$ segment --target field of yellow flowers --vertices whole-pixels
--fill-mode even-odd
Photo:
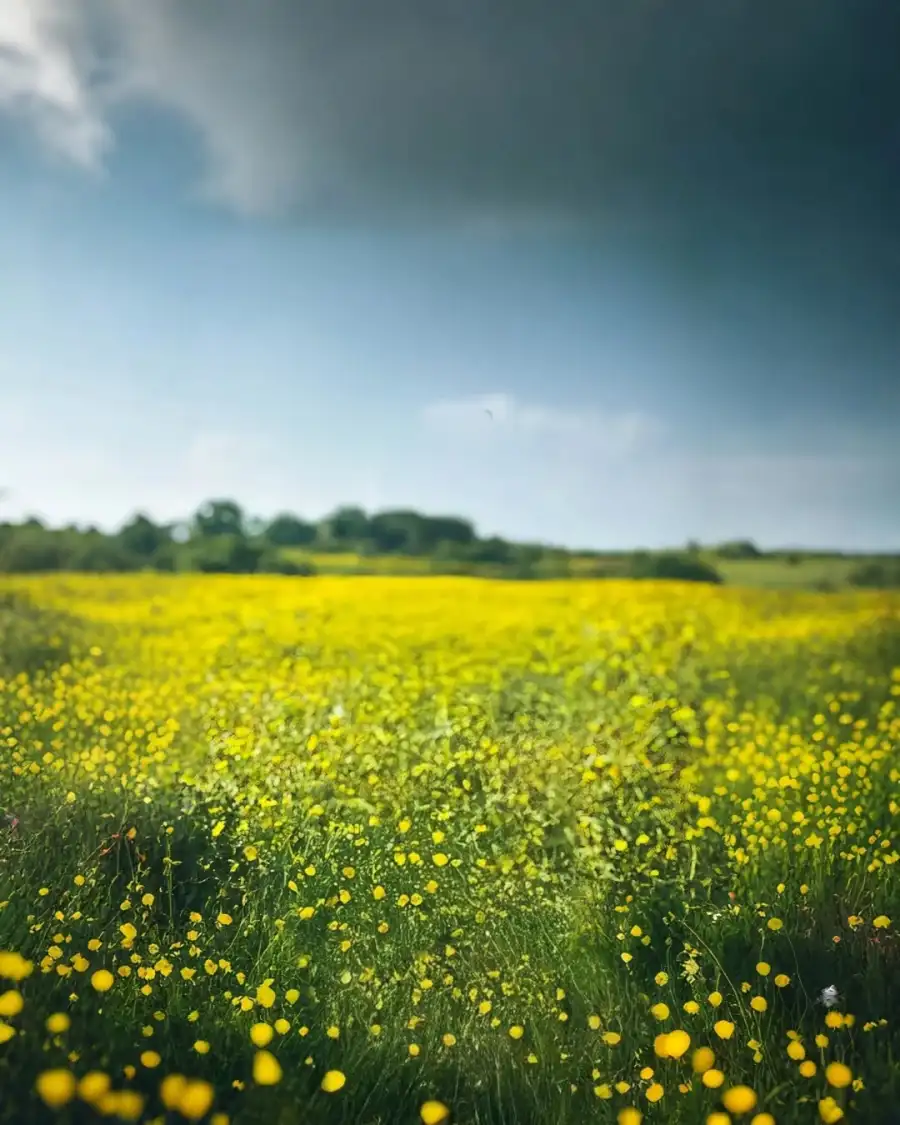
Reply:
[[[225,1122],[504,1125],[578,1121],[730,1125],[900,1121],[900,889],[896,833],[900,796],[900,598],[883,594],[824,595],[631,582],[502,583],[461,578],[57,577],[3,580],[0,596],[0,1122]]]

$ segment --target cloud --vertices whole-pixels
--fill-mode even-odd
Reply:
[[[491,393],[454,400],[441,400],[425,406],[423,419],[427,427],[438,433],[457,438],[566,440],[579,443],[583,449],[595,454],[620,456],[630,452],[644,440],[660,432],[660,423],[641,412],[606,413],[593,409],[577,410],[521,401],[508,393]]]
[[[776,19],[758,5],[695,0],[686,5],[580,0],[554,5],[542,0],[459,1],[357,0],[151,0],[0,0],[0,105],[27,116],[48,144],[83,165],[96,167],[109,143],[116,108],[126,103],[162,107],[195,129],[207,161],[200,191],[232,208],[252,214],[292,210],[323,217],[359,212],[457,215],[464,222],[546,224],[647,212],[690,212],[707,226],[723,206],[782,209],[791,223],[828,219],[831,205],[863,212],[888,206],[893,120],[872,106],[896,104],[900,79],[893,60],[900,10],[880,0],[798,2],[781,8]]]
[[[0,0],[0,108],[25,119],[49,148],[87,170],[98,171],[113,135],[104,116],[104,107],[92,87],[96,59],[90,39],[87,7],[79,0],[64,4],[54,0]]]

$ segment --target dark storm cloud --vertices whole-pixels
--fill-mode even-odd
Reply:
[[[873,213],[892,218],[897,201],[900,7],[884,0],[836,3],[795,0],[787,4],[584,0],[550,3],[546,0],[333,2],[232,6],[233,36],[223,18],[217,35],[234,50],[248,52],[246,97],[271,103],[278,144],[291,145],[284,125],[296,123],[298,180],[307,168],[311,195],[320,205],[441,207],[501,211],[508,208],[588,218],[660,208],[664,213],[743,205],[798,221]]]
[[[203,136],[210,164],[207,188],[240,209],[264,211],[448,213],[566,223],[609,219],[639,223],[647,213],[677,216],[743,213],[751,237],[754,217],[823,226],[839,217],[876,218],[894,232],[898,199],[900,5],[888,0],[753,0],[281,0],[164,0],[142,5],[120,0],[35,0],[33,20],[9,19],[0,71],[0,100],[23,109],[54,111],[55,137],[90,118],[94,126],[75,153],[95,154],[112,105],[130,97],[158,102],[182,114]]]

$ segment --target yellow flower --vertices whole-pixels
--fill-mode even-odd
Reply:
[[[750,1002],[750,1007],[755,1011],[759,1013],[764,1013],[767,1009],[768,1006],[765,998],[761,996],[754,996]]]
[[[181,1097],[188,1084],[188,1080],[183,1075],[177,1074],[170,1074],[161,1081],[159,1092],[161,1101],[166,1109],[173,1110],[178,1110]]]
[[[0,1017],[13,1017],[19,1014],[22,1010],[24,1006],[24,1001],[21,993],[15,990],[10,990],[0,995]]]
[[[813,1078],[818,1070],[814,1061],[808,1059],[800,1063],[798,1070],[801,1076],[805,1078]]]
[[[51,1109],[57,1109],[67,1104],[74,1097],[76,1090],[76,1078],[68,1069],[58,1068],[45,1071],[38,1075],[35,1088],[42,1101]]]
[[[787,987],[790,983],[790,977],[786,974],[781,973],[774,977],[774,982],[777,987],[782,988]]]
[[[761,961],[757,963],[756,968],[757,973],[762,976],[768,976],[771,971],[771,966],[766,962]]]
[[[178,1099],[177,1108],[181,1115],[193,1121],[199,1120],[207,1114],[214,1100],[214,1088],[209,1082],[202,1080],[183,1080],[184,1084],[180,1089]]]
[[[707,1116],[706,1121],[706,1125],[731,1125],[731,1119],[727,1113],[718,1111],[714,1111]]]
[[[800,1061],[804,1059],[806,1054],[803,1044],[798,1040],[792,1040],[787,1046],[786,1051],[789,1057],[795,1061]]]
[[[719,1007],[723,1001],[722,993],[715,991],[708,996],[708,1003],[715,1008]]]
[[[210,1050],[210,1045],[208,1041],[202,1040],[196,1040],[193,1044],[194,1051],[202,1055],[208,1054]]]
[[[7,951],[0,951],[0,976],[13,981],[18,982],[28,977],[33,970],[33,963],[27,960],[18,953]]]
[[[665,986],[668,982],[669,978],[667,973],[663,971],[659,971],[656,975],[654,979],[657,986],[661,987]]]
[[[275,1035],[272,1027],[265,1023],[255,1023],[250,1030],[250,1038],[252,1042],[256,1047],[261,1048],[267,1047]]]
[[[645,1096],[651,1103],[658,1102],[664,1095],[664,1088],[660,1083],[656,1082],[650,1085],[646,1091]]]
[[[653,1005],[650,1009],[651,1014],[658,1020],[662,1021],[668,1018],[670,1014],[670,1010],[665,1003],[660,1002]]]
[[[114,977],[112,973],[105,969],[101,969],[94,972],[91,977],[91,983],[93,988],[97,991],[102,993],[110,990],[114,983]]]
[[[329,1070],[324,1075],[321,1082],[321,1089],[328,1093],[333,1093],[342,1089],[346,1082],[346,1076],[339,1070]]]
[[[691,1042],[690,1037],[687,1032],[681,1029],[677,1029],[667,1034],[667,1056],[676,1059],[680,1058],[686,1053],[690,1046]]]
[[[694,1051],[692,1058],[692,1067],[695,1073],[702,1074],[709,1070],[714,1066],[715,1058],[714,1052],[708,1047],[701,1047]]]
[[[767,920],[767,926],[770,931],[777,932],[783,928],[783,921],[778,918],[774,917]]]
[[[828,1096],[818,1101],[818,1108],[820,1117],[824,1125],[834,1125],[844,1117],[844,1112],[833,1097]]]
[[[444,853],[439,852],[432,855],[432,861],[435,866],[442,867],[446,865],[449,861],[449,857]]]
[[[701,1081],[707,1088],[714,1089],[721,1087],[724,1083],[725,1077],[723,1072],[714,1068],[710,1068],[703,1073]]]
[[[833,1061],[825,1068],[825,1076],[828,1084],[836,1088],[843,1088],[848,1086],[852,1081],[852,1072],[849,1067],[839,1061]]]
[[[885,915],[878,915],[873,920],[873,926],[877,928],[888,928],[891,924],[890,918]]]
[[[683,1004],[683,1009],[687,1014],[694,1015],[700,1011],[700,1006],[698,1002],[693,1000],[689,1000]]]
[[[521,1039],[524,1034],[524,1027],[521,1025],[512,1025],[509,1029],[508,1033],[511,1038],[515,1040]]]
[[[79,1098],[89,1104],[95,1104],[110,1089],[111,1083],[109,1076],[102,1072],[96,1071],[88,1071],[77,1083],[77,1093]]]
[[[750,1125],[776,1125],[775,1118],[767,1112],[763,1112],[755,1115],[751,1120]]]
[[[734,1024],[727,1020],[719,1020],[714,1025],[714,1031],[721,1039],[726,1040],[732,1038],[734,1031]]]
[[[265,1050],[259,1050],[254,1056],[252,1069],[254,1082],[261,1086],[269,1086],[277,1084],[281,1079],[283,1074],[281,1066],[273,1054]]]
[[[155,1051],[149,1050],[143,1052],[140,1056],[140,1061],[143,1066],[148,1069],[153,1069],[159,1066],[162,1057]]]
[[[737,1114],[747,1113],[754,1109],[758,1101],[756,1093],[749,1087],[744,1085],[740,1085],[729,1088],[723,1095],[722,1100],[725,1107],[730,1113]]]
[[[267,982],[257,988],[256,1000],[261,1006],[267,1009],[272,1007],[276,1000],[276,994]]]
[[[621,1037],[620,1033],[613,1031],[606,1031],[601,1037],[602,1039],[607,1045],[614,1046],[621,1042]]]
[[[442,1102],[435,1100],[427,1100],[420,1108],[420,1117],[424,1125],[441,1125],[449,1119],[450,1113],[449,1108]]]
[[[644,1117],[639,1110],[633,1107],[625,1107],[618,1112],[617,1119],[617,1125],[640,1125]]]

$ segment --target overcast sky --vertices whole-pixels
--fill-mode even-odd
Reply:
[[[209,496],[233,496],[261,516],[286,508],[316,518],[342,502],[469,515],[483,532],[587,546],[648,546],[749,536],[764,544],[900,549],[900,5],[883,0],[616,0],[0,0],[0,485],[8,489],[0,514],[116,524],[137,508],[175,519]]]

